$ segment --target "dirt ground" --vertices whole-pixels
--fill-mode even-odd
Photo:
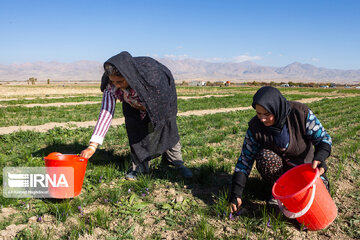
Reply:
[[[79,84],[73,83],[75,84],[57,84],[45,85],[47,84],[39,85],[24,85],[26,84],[18,85],[0,85],[0,99],[16,99],[24,97],[32,98],[41,97],[39,98],[53,96],[86,95],[93,95],[100,94],[100,90],[98,84],[86,85]]]

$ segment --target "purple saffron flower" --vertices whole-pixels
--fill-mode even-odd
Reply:
[[[270,223],[271,223],[270,218],[270,216],[267,223],[267,227],[271,228],[272,227]]]
[[[129,187],[128,192],[129,193],[131,193],[131,189]]]
[[[103,176],[100,176],[99,181],[100,184],[103,178]]]
[[[84,212],[81,206],[78,206],[78,209],[81,214],[82,216]]]
[[[232,213],[230,213],[229,218],[231,220],[235,219],[234,218]]]
[[[108,199],[104,199],[104,203],[108,203]]]
[[[142,193],[142,197],[145,197],[147,195],[144,193]]]
[[[309,229],[305,226],[304,225],[302,231],[307,231]]]
[[[37,222],[42,222],[42,218],[43,217],[39,216],[38,215]]]

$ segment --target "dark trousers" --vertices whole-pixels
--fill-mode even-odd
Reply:
[[[166,152],[162,154],[162,157],[163,161],[166,161],[171,164],[177,167],[183,166],[183,162],[181,150],[181,145],[180,141],[171,148],[166,151]],[[131,153],[132,167],[132,171],[136,171],[140,173],[145,173],[149,172],[150,165],[150,161],[151,159],[140,162],[136,156],[135,154]]]

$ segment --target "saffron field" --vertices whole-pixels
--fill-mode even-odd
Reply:
[[[130,161],[128,141],[124,125],[120,124],[110,128],[103,144],[89,160],[81,195],[72,199],[7,198],[0,194],[0,238],[9,239],[360,239],[360,89],[278,88],[289,100],[304,101],[314,112],[331,136],[333,141],[332,153],[328,160],[331,195],[338,208],[338,216],[328,228],[320,231],[308,231],[294,220],[290,220],[272,209],[266,207],[264,192],[265,186],[256,169],[252,170],[244,195],[242,209],[239,215],[230,216],[227,202],[228,192],[234,167],[240,152],[248,121],[256,114],[250,107],[235,111],[212,113],[217,109],[251,106],[252,96],[258,88],[254,87],[178,87],[178,124],[185,164],[194,172],[192,180],[183,180],[174,168],[161,162],[160,158],[151,161],[151,174],[141,176],[135,183],[124,180]],[[12,129],[10,133],[0,135],[0,171],[5,167],[44,167],[43,158],[52,152],[79,154],[88,144],[94,126],[79,127],[76,123],[41,131],[43,124],[54,123],[96,121],[100,107],[101,95],[98,85],[21,86],[0,85],[0,128]],[[122,118],[121,103],[116,106],[115,118]],[[202,110],[202,114],[180,115],[185,112]],[[34,126],[34,130],[22,131],[20,126]],[[75,106],[68,103],[80,103]],[[1,184],[4,178],[0,174]]]

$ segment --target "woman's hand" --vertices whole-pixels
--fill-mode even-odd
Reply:
[[[240,205],[241,207],[242,202],[241,198],[237,198],[236,201],[237,199],[237,204],[231,203],[230,204],[230,212],[232,213],[236,212],[240,210]]]
[[[97,143],[91,142],[89,146],[80,153],[80,156],[88,159],[92,157],[95,152],[97,147],[98,147],[99,144]]]
[[[88,159],[92,157],[95,152],[94,150],[90,148],[87,148],[83,150],[80,154],[80,156],[85,158]]]
[[[312,168],[315,169],[316,169],[321,162],[322,161],[314,160],[313,159]],[[325,169],[321,167],[320,169],[319,167],[319,173],[320,175],[324,174],[325,170]]]

